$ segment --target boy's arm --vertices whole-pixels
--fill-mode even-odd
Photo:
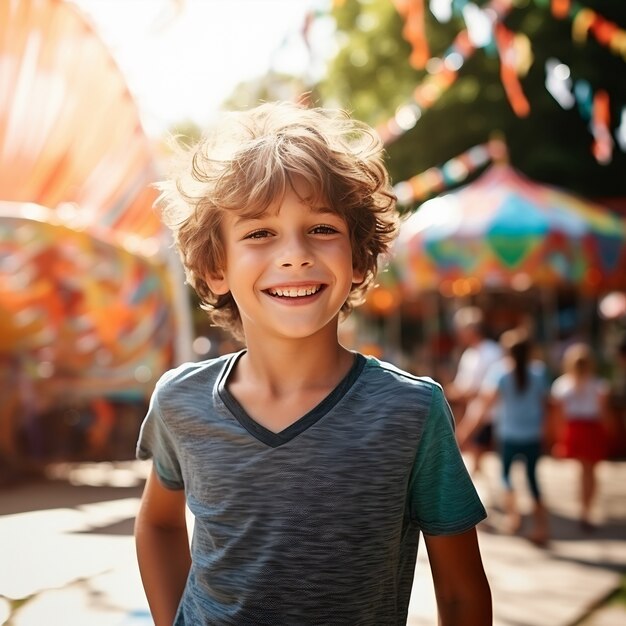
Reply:
[[[135,539],[140,572],[150,609],[156,626],[172,626],[188,575],[191,562],[185,515],[185,500],[184,491],[166,489],[160,482],[153,468],[145,487],[135,525]]]
[[[461,534],[444,536],[424,535],[436,594],[440,626],[457,626],[461,623],[465,626],[488,626],[492,624],[492,609],[490,588],[484,571],[475,528]]]

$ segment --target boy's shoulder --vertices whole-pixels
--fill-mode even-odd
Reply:
[[[398,394],[401,398],[404,394],[417,395],[430,399],[443,394],[442,386],[429,376],[419,376],[406,371],[389,362],[383,361],[371,356],[365,356],[366,362],[364,370],[364,381],[368,386],[368,391],[373,394],[385,392],[387,394]]]
[[[232,353],[201,361],[193,362],[185,362],[165,372],[156,383],[155,390],[162,394],[174,389],[178,389],[182,386],[195,386],[200,383],[205,383],[211,380],[216,381],[224,370],[236,357],[238,353]]]

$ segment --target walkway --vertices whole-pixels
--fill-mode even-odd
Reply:
[[[148,465],[137,462],[57,467],[57,480],[20,486],[0,492],[0,626],[151,626],[135,562],[132,525]],[[601,467],[602,492],[597,513],[601,526],[593,533],[583,534],[576,522],[576,467],[568,461],[543,460],[539,470],[551,516],[553,539],[545,550],[536,547],[522,537],[498,534],[498,461],[493,455],[486,459],[485,475],[477,479],[477,486],[490,511],[490,519],[480,527],[480,540],[487,573],[493,590],[495,626],[574,626],[617,587],[626,568],[626,463],[604,463]],[[409,622],[409,626],[434,626],[435,602],[424,549],[419,556]],[[583,626],[623,626],[626,622],[626,610],[613,609],[595,613]],[[513,478],[523,484],[522,472],[516,472]],[[528,499],[522,505],[530,510]]]

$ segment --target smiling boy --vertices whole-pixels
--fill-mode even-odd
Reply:
[[[486,516],[456,446],[451,414],[439,385],[343,347],[338,340],[338,320],[360,301],[375,278],[379,256],[387,251],[398,229],[394,199],[382,160],[382,149],[372,130],[340,113],[276,102],[226,116],[200,143],[186,152],[173,175],[160,186],[164,218],[173,231],[189,280],[214,321],[245,341],[245,350],[212,360],[185,364],[165,374],[157,384],[138,442],[138,458],[153,458],[153,468],[145,488],[135,530],[141,576],[156,625],[381,625],[406,623],[420,530],[426,540],[442,625],[486,626],[491,623],[491,603],[474,527]],[[185,504],[196,518],[190,551],[185,520]]]

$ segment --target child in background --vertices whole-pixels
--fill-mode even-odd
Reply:
[[[609,390],[608,383],[594,375],[594,363],[590,347],[583,343],[576,343],[567,348],[563,356],[562,367],[564,373],[553,382],[551,393],[555,405],[559,436],[557,443],[557,455],[575,459],[580,463],[580,492],[581,506],[580,523],[582,528],[587,531],[592,530],[591,513],[594,500],[597,490],[597,480],[596,469],[597,463],[607,457],[607,439],[606,434],[610,421],[608,400]]]
[[[244,340],[246,349],[201,363],[187,363],[165,374],[157,384],[138,440],[138,457],[154,459],[136,522],[136,539],[141,575],[156,626],[247,625],[378,625],[406,623],[420,531],[428,549],[442,626],[485,626],[492,623],[490,593],[481,560],[474,526],[486,516],[455,442],[452,416],[439,384],[344,348],[338,341],[338,322],[362,297],[375,278],[379,256],[387,252],[397,229],[395,201],[382,160],[381,146],[371,129],[331,111],[274,103],[226,116],[184,156],[180,167],[161,187],[165,219],[172,228],[190,282],[215,322]],[[184,504],[195,516],[193,539],[189,550]]]
[[[520,456],[524,460],[528,485],[534,501],[533,519],[535,524],[529,538],[538,545],[544,545],[548,538],[547,514],[543,504],[536,471],[537,463],[541,455],[549,389],[545,366],[541,361],[532,360],[532,345],[526,329],[514,329],[502,334],[500,341],[506,356],[503,362],[493,367],[488,373],[481,390],[482,406],[475,405],[475,412],[469,415],[467,421],[461,422],[458,431],[458,437],[461,445],[484,420],[495,403],[499,402],[498,418],[495,423],[496,437],[502,465],[502,478],[505,489],[504,507],[507,515],[507,532],[517,532],[521,525],[521,517],[519,513],[510,474],[513,461]]]

